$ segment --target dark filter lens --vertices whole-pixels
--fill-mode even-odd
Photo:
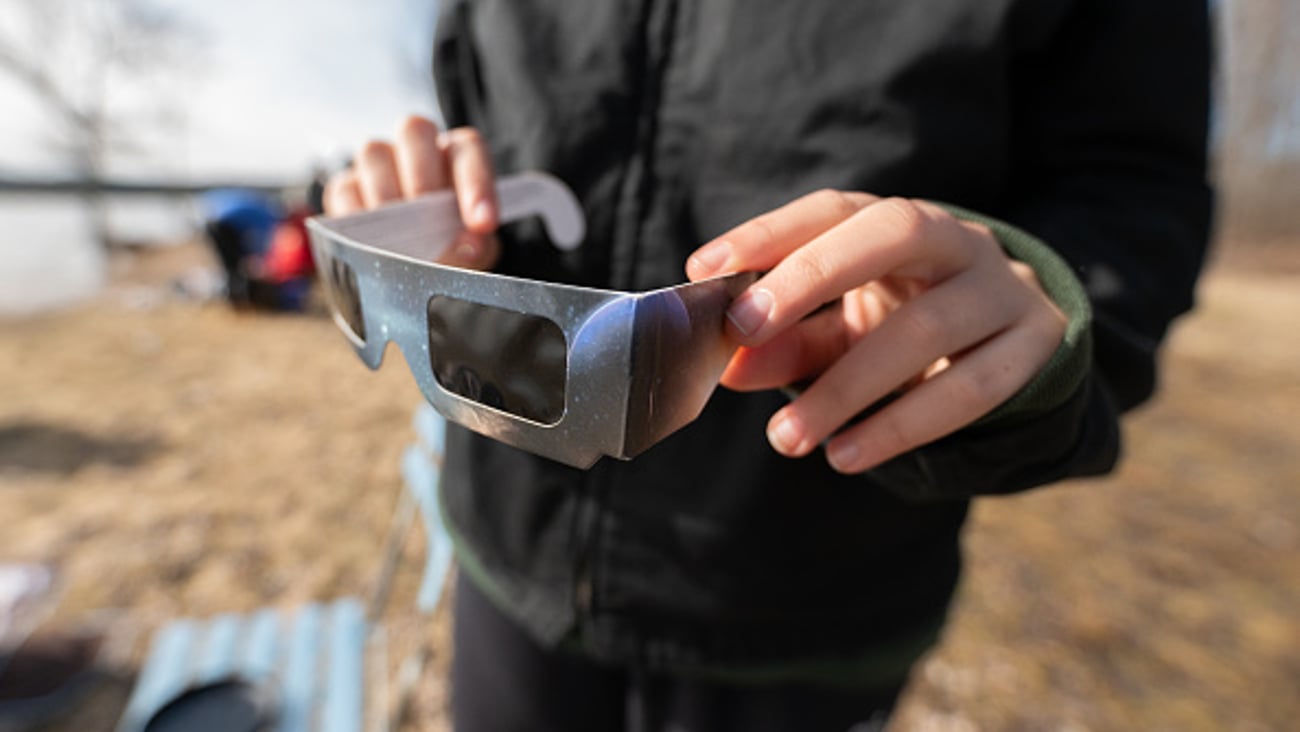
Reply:
[[[331,256],[328,274],[331,300],[337,313],[341,316],[354,337],[364,342],[366,338],[366,334],[357,276],[354,270],[346,263]]]
[[[555,424],[564,413],[567,346],[563,332],[555,323],[544,318],[442,296],[433,296],[428,303],[428,329],[430,358],[435,378],[444,389],[482,404],[543,424]]]

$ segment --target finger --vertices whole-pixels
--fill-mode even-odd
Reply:
[[[1059,343],[1059,332],[1046,323],[1028,324],[1010,329],[955,362],[951,366],[907,393],[877,413],[832,439],[827,446],[827,459],[835,470],[848,474],[863,472],[903,453],[941,438],[975,421],[1001,404],[1030,382],[1047,361]]]
[[[364,145],[358,154],[355,167],[360,187],[362,202],[366,208],[373,208],[401,198],[401,186],[398,175],[395,155],[392,145],[386,142],[375,140]]]
[[[447,253],[440,259],[439,263],[468,269],[485,270],[495,265],[500,255],[500,242],[495,234],[480,234],[464,231],[459,236]]]
[[[827,190],[814,192],[772,211],[749,220],[700,248],[689,257],[686,268],[687,275],[693,281],[731,272],[746,270],[760,271],[770,268],[796,248],[847,218],[877,198],[868,194]]]
[[[409,198],[432,191],[444,189],[450,185],[446,159],[439,144],[439,131],[435,123],[423,117],[412,115],[403,120],[399,127],[397,135],[396,156],[400,185],[403,196]]]
[[[470,232],[483,234],[493,232],[497,226],[499,209],[495,193],[495,180],[489,151],[485,142],[476,128],[462,127],[451,130],[444,136],[442,144],[448,159],[452,181],[456,190],[462,219]]]
[[[350,168],[332,176],[327,183],[323,198],[325,211],[328,215],[337,216],[352,213],[362,209],[363,205],[358,181],[354,170]]]
[[[765,275],[734,301],[728,311],[729,330],[743,345],[757,345],[825,303],[861,285],[889,275],[919,279],[931,283],[940,282],[969,266],[980,252],[974,242],[981,239],[939,208],[901,199],[888,199],[867,205],[842,222],[802,245],[796,246]]]
[[[777,412],[769,423],[769,438],[779,453],[795,457],[808,454],[824,439],[865,409],[923,372],[938,359],[961,352],[1012,326],[1023,313],[1021,299],[986,297],[987,287],[979,273],[968,272],[905,303],[812,383],[799,398]]]
[[[850,348],[850,333],[837,308],[813,316],[786,330],[759,347],[739,349],[720,378],[720,384],[737,391],[753,391],[778,388],[807,379],[823,372]]]

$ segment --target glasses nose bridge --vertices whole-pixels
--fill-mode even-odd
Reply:
[[[378,369],[385,357],[389,344],[393,344],[414,373],[427,372],[429,368],[428,344],[425,336],[424,305],[415,288],[404,285],[395,286],[393,277],[386,275],[380,266],[372,275],[364,278],[365,282],[362,288],[362,307],[368,335],[363,346],[357,349],[358,354],[371,369]],[[370,307],[366,306],[366,294],[370,295]]]

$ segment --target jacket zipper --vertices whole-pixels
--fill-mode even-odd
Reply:
[[[577,619],[581,621],[590,615],[592,603],[592,583],[590,573],[591,536],[594,532],[593,526],[594,522],[591,496],[594,492],[591,485],[596,468],[592,472],[587,474],[579,484],[576,497],[575,514],[572,533],[575,547],[574,556],[574,565],[573,604]]]
[[[655,0],[646,0],[641,9],[640,85],[637,90],[634,146],[627,167],[627,175],[618,205],[622,208],[629,199],[636,203],[636,219],[631,230],[625,230],[614,240],[627,242],[625,248],[626,266],[613,273],[614,285],[632,287],[646,182],[649,172],[648,162],[654,140],[653,100],[657,98],[667,47],[667,38],[663,36],[672,30],[661,26],[670,25],[675,11],[675,0],[664,6],[657,5]],[[578,543],[573,590],[573,604],[579,620],[590,619],[594,610],[594,583],[591,566],[596,549],[596,531],[606,498],[607,486],[592,480],[584,481],[580,509]],[[668,14],[656,24],[656,8]],[[596,467],[587,477],[596,478],[602,474]]]
[[[582,483],[578,498],[576,536],[575,577],[573,587],[573,604],[578,621],[588,620],[592,615],[594,608],[594,581],[591,568],[596,549],[600,512],[604,497],[602,482],[603,472],[597,467],[590,472]]]
[[[584,560],[579,567],[579,572],[574,587],[574,603],[579,615],[584,618],[590,615],[592,607],[592,583],[590,573]]]

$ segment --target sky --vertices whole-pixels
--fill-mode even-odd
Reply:
[[[168,101],[181,123],[174,130],[142,139],[139,154],[115,158],[110,171],[115,175],[196,179],[270,179],[276,182],[309,174],[313,161],[336,162],[368,138],[389,135],[400,117],[409,112],[431,113],[433,104],[427,70],[435,0],[136,0],[174,11],[199,34],[198,50],[188,68],[173,74],[182,84]],[[47,115],[27,90],[0,72],[0,172],[47,174],[67,164],[51,146]],[[1291,110],[1280,117],[1267,142],[1270,153],[1280,156],[1300,155],[1300,97]],[[56,0],[0,0],[0,30],[14,22],[20,4]],[[121,0],[57,0],[82,7]],[[128,91],[116,85],[118,95]]]
[[[152,0],[155,5],[172,10],[197,32],[197,50],[188,66],[175,74],[180,81],[168,102],[179,121],[165,134],[153,134],[140,140],[137,153],[112,159],[111,173],[123,176],[280,180],[309,174],[313,161],[335,162],[369,138],[390,135],[400,117],[409,112],[431,113],[433,104],[426,72],[435,0],[189,0]],[[48,116],[28,91],[0,73],[0,170],[40,175],[66,170],[66,162],[50,143]],[[0,24],[15,23],[16,3],[0,2]]]

